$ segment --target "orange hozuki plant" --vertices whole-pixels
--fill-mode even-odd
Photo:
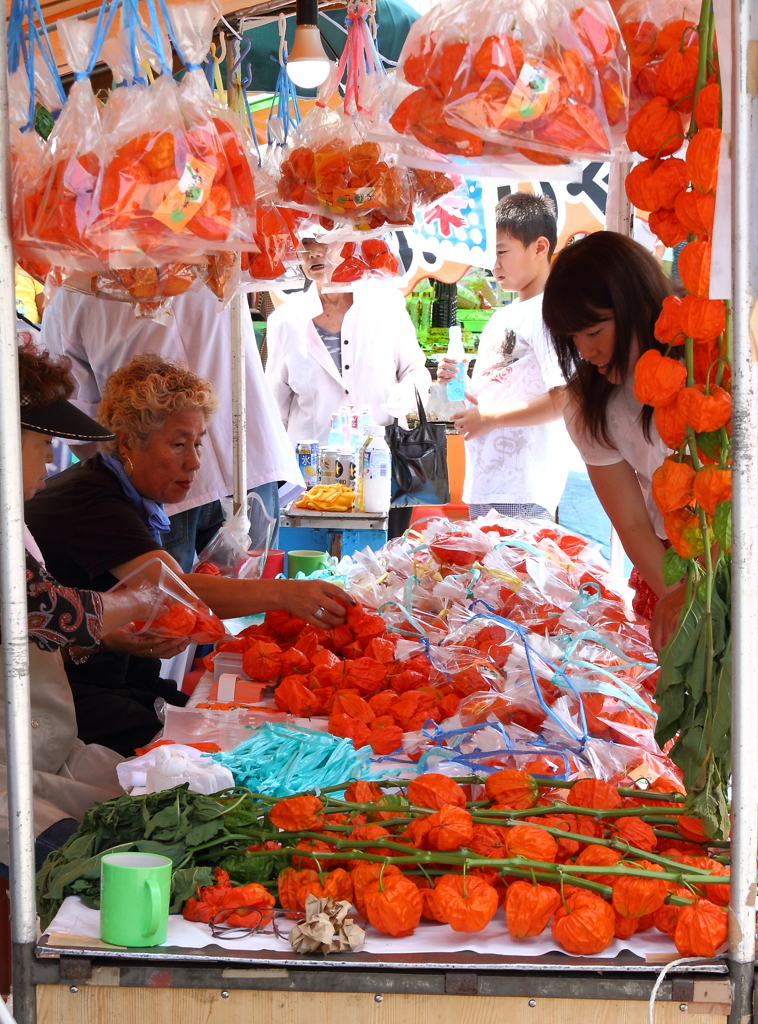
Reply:
[[[641,403],[653,406],[655,427],[672,452],[653,475],[653,495],[671,545],[662,563],[665,583],[685,585],[686,596],[676,632],[660,656],[661,669],[656,696],[660,709],[656,738],[662,745],[677,736],[670,755],[683,771],[689,809],[700,817],[709,836],[727,837],[730,828],[725,793],[729,781],[730,705],[731,401],[731,329],[728,302],[710,297],[712,238],[721,146],[721,99],[713,17],[709,0],[704,1],[698,26],[682,20],[657,31],[651,23],[625,23],[623,5],[618,18],[632,56],[634,82],[640,94],[651,96],[629,122],[628,147],[647,158],[627,175],[627,197],[640,209],[649,211],[649,225],[667,246],[686,242],[678,257],[678,272],[688,295],[666,298],[654,332],[659,347],[646,351],[635,366],[634,394]],[[709,910],[691,909],[687,917],[707,930]],[[663,34],[673,45],[661,60],[659,40]],[[686,140],[686,153],[675,155]]]

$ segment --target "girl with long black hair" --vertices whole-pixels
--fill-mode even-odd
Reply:
[[[563,249],[554,262],[544,293],[543,316],[568,385],[564,413],[567,428],[585,463],[592,485],[635,568],[629,583],[636,591],[633,609],[645,618],[653,618],[650,635],[657,648],[663,645],[674,626],[681,603],[681,588],[665,585],[661,564],[667,544],[662,519],[651,496],[652,474],[670,452],[656,431],[652,407],[640,405],[633,393],[634,370],[639,357],[651,347],[664,352],[653,333],[664,300],[674,289],[657,262],[639,243],[614,232],[596,232]]]

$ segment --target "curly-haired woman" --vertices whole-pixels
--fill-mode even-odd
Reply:
[[[161,534],[170,528],[162,506],[185,498],[199,467],[207,421],[218,405],[212,384],[191,372],[149,353],[137,356],[107,379],[98,411],[99,421],[114,437],[101,452],[53,478],[46,489],[27,504],[26,519],[56,578],[71,586],[106,591],[148,559],[159,556],[180,576],[181,568],[161,547]],[[82,664],[68,663],[67,670],[75,700],[80,737],[88,742],[102,742],[126,755],[150,741],[160,726],[153,705],[158,696],[178,705],[187,701],[172,682],[159,679],[160,659],[170,657],[185,647],[187,642],[157,641],[118,632],[104,641],[105,649]],[[338,588],[326,583],[282,580],[244,581],[194,574],[182,578],[222,618],[284,608],[317,626],[329,628],[345,620],[345,606],[353,600]]]

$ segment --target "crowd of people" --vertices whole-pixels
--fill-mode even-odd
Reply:
[[[148,560],[160,557],[222,619],[282,608],[321,628],[341,624],[352,598],[324,581],[269,580],[264,582],[191,574],[192,562],[223,522],[220,500],[232,491],[230,318],[207,290],[176,297],[169,326],[135,318],[128,305],[60,290],[43,316],[40,342],[19,351],[34,758],[35,829],[38,859],[65,841],[88,806],[118,793],[115,764],[152,740],[160,726],[154,707],[156,697],[180,705],[188,699],[174,681],[161,678],[161,661],[179,653],[187,642],[141,637],[121,628],[146,614],[146,597],[138,585],[114,595],[110,588]],[[666,535],[650,494],[652,472],[666,454],[649,409],[639,405],[632,392],[633,369],[642,352],[658,346],[652,329],[672,285],[654,258],[635,242],[611,232],[592,234],[555,254],[556,212],[546,197],[515,192],[498,203],[496,280],[518,299],[494,313],[483,333],[464,408],[453,419],[466,445],[465,498],[473,518],[493,509],[515,517],[552,519],[566,482],[569,437],[580,451],[594,489],[634,565],[635,609],[653,619],[652,634],[659,647],[664,642],[680,606],[681,590],[664,584],[661,567]],[[326,441],[332,412],[342,405],[369,406],[378,425],[400,420],[415,407],[415,391],[427,395],[431,379],[400,291],[372,283],[345,293],[324,289],[326,247],[316,239],[304,239],[301,260],[310,288],[289,298],[268,318],[265,374],[250,321],[245,324],[248,417],[248,481],[276,519],[280,483],[301,483],[293,446],[303,438]],[[77,463],[45,482],[53,437],[64,438],[77,452]],[[0,816],[0,874],[7,859],[7,816]],[[449,359],[441,361],[437,379],[444,383],[459,370]],[[0,751],[0,785],[7,791],[4,749]]]

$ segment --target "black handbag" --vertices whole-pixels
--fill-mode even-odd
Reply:
[[[419,419],[419,425],[411,429],[402,428],[396,419],[386,429],[386,440],[391,452],[392,466],[392,493],[391,502],[393,506],[428,505],[444,505],[450,501],[445,424],[428,422],[417,388],[416,396]]]

